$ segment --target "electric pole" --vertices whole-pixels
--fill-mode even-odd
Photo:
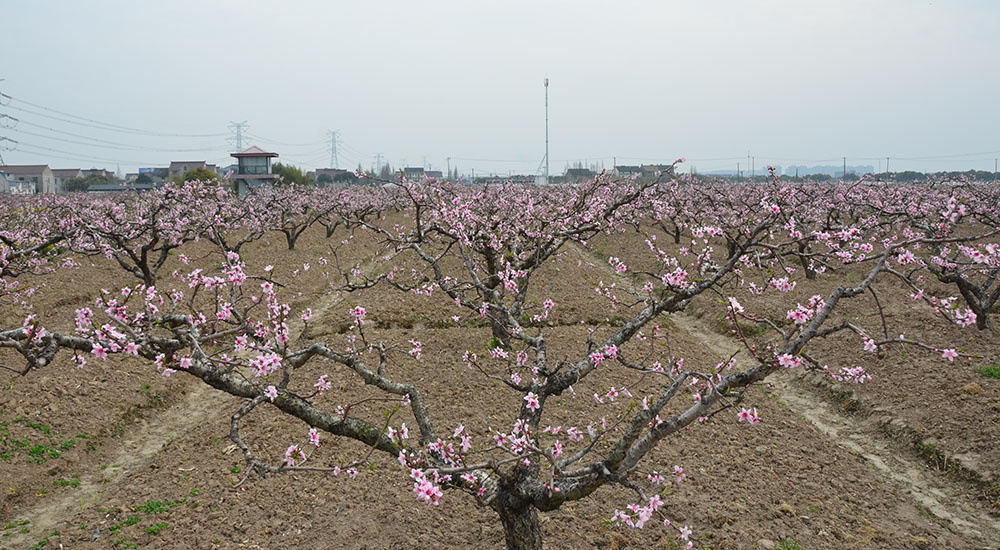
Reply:
[[[890,157],[886,157],[886,179],[890,178],[889,177],[889,161]]]
[[[231,129],[235,132],[234,138],[230,138],[234,141],[236,152],[243,152],[243,132],[248,128],[249,124],[245,120],[241,122],[230,122],[229,127]]]
[[[549,78],[544,78],[545,98],[545,175],[544,183],[549,184],[550,169],[549,146],[549,130],[548,123],[549,119],[548,112],[548,94]]]
[[[380,177],[381,177],[381,168],[382,164],[381,162],[382,154],[378,153],[374,156],[376,156],[376,175]]]
[[[338,141],[338,131],[329,131],[330,145],[330,152],[331,154],[330,167],[335,169],[339,169],[338,160],[339,162],[338,155],[337,147]]]
[[[451,167],[450,163],[451,157],[447,157],[446,159],[447,165],[447,179],[450,180],[452,179],[451,172]]]
[[[843,158],[842,156],[843,162],[843,170],[842,179],[845,180],[846,180],[846,156],[844,156]]]

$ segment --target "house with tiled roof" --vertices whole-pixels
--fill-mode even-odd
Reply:
[[[52,170],[46,165],[2,165],[0,169],[5,175],[12,193],[36,194],[41,193],[55,193],[56,189],[54,176]]]

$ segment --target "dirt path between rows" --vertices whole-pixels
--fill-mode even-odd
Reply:
[[[961,486],[944,475],[931,470],[917,457],[898,452],[881,433],[876,419],[867,419],[842,413],[796,379],[792,373],[777,373],[766,380],[773,385],[772,395],[815,428],[820,433],[835,444],[864,459],[870,467],[911,497],[914,502],[936,518],[951,531],[985,549],[1000,549],[1000,522],[965,492]],[[717,332],[707,323],[687,310],[670,316],[676,327],[686,332],[723,361],[741,348],[739,343]],[[598,266],[610,276],[616,275],[606,262],[600,261],[577,246],[572,246],[580,259]],[[735,356],[740,370],[751,367],[744,352]]]
[[[213,418],[233,408],[237,399],[215,390],[206,384],[197,383],[177,403],[152,417],[133,425],[119,441],[116,449],[107,458],[107,468],[83,472],[79,478],[80,484],[75,491],[57,499],[48,500],[18,515],[31,523],[31,533],[15,532],[0,541],[0,548],[26,548],[55,531],[68,532],[72,526],[65,525],[75,512],[100,501],[103,492],[108,488],[127,481],[130,474],[143,468],[166,446],[173,441],[182,438],[209,418]]]
[[[800,383],[792,372],[775,374],[767,380],[774,386],[774,395],[794,413],[800,416],[833,443],[863,458],[870,467],[911,497],[917,504],[936,518],[951,531],[984,548],[998,548],[997,543],[1000,539],[1000,522],[986,511],[958,485],[945,476],[929,469],[919,458],[899,452],[880,434],[877,421],[842,413]],[[684,330],[722,360],[740,348],[737,342],[712,330],[704,321],[687,312],[670,315],[677,328]],[[742,369],[749,368],[744,352],[736,356],[738,367]]]
[[[11,531],[9,535],[0,540],[0,549],[17,549],[26,548],[56,531],[68,532],[74,527],[66,523],[76,512],[101,501],[102,494],[108,489],[122,483],[128,483],[129,476],[147,466],[159,452],[172,442],[182,439],[209,420],[232,414],[239,408],[240,398],[224,393],[196,379],[180,400],[168,408],[130,427],[106,460],[107,468],[80,474],[80,484],[75,491],[57,499],[51,499],[21,513],[19,517],[30,522],[31,528],[29,533]],[[324,295],[313,311],[317,319],[344,300],[342,293]],[[292,335],[300,334],[303,328],[302,320],[291,315],[288,321]]]

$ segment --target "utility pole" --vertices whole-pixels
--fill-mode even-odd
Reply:
[[[751,179],[755,177],[755,157],[751,157]]]
[[[998,160],[996,157],[994,160],[994,181],[998,180],[997,179],[997,174]]]
[[[843,162],[843,170],[842,179],[845,180],[846,180],[846,156],[844,156],[843,158],[842,156]]]
[[[886,179],[890,178],[889,177],[889,161],[890,157],[886,157]]]
[[[446,159],[447,165],[447,179],[451,180],[452,179],[451,172],[451,167],[450,163],[451,157],[447,157]]]
[[[376,175],[381,176],[381,170],[382,162],[381,164],[382,154],[377,152],[376,156]]]
[[[5,141],[11,142],[17,144],[14,141],[4,136],[0,136],[0,151],[4,150],[3,143]],[[3,158],[2,154],[0,154],[0,166],[6,166],[6,162]],[[0,104],[2,104],[3,97],[9,97],[0,92]],[[5,117],[11,119],[13,118],[8,115],[0,115],[0,119]],[[0,78],[0,82],[1,82],[7,79]]]
[[[231,129],[236,133],[233,139],[235,144],[236,152],[240,152],[243,151],[243,132],[248,128],[249,124],[245,120],[241,122],[230,122],[229,127]]]
[[[548,109],[548,96],[549,78],[544,78],[545,98],[545,176],[544,183],[549,184],[550,168],[549,145],[549,128],[548,124],[549,120]]]
[[[738,161],[737,166],[737,170],[736,172],[737,182],[741,181],[740,180],[740,164]]]
[[[339,162],[337,146],[338,144],[338,131],[329,131],[330,143],[330,150],[331,154],[330,167],[335,169],[339,169]]]

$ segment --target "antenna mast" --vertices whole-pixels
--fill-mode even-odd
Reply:
[[[550,166],[549,149],[548,107],[548,94],[549,78],[544,78],[545,96],[545,176],[544,183],[548,185],[550,172],[549,171]]]

